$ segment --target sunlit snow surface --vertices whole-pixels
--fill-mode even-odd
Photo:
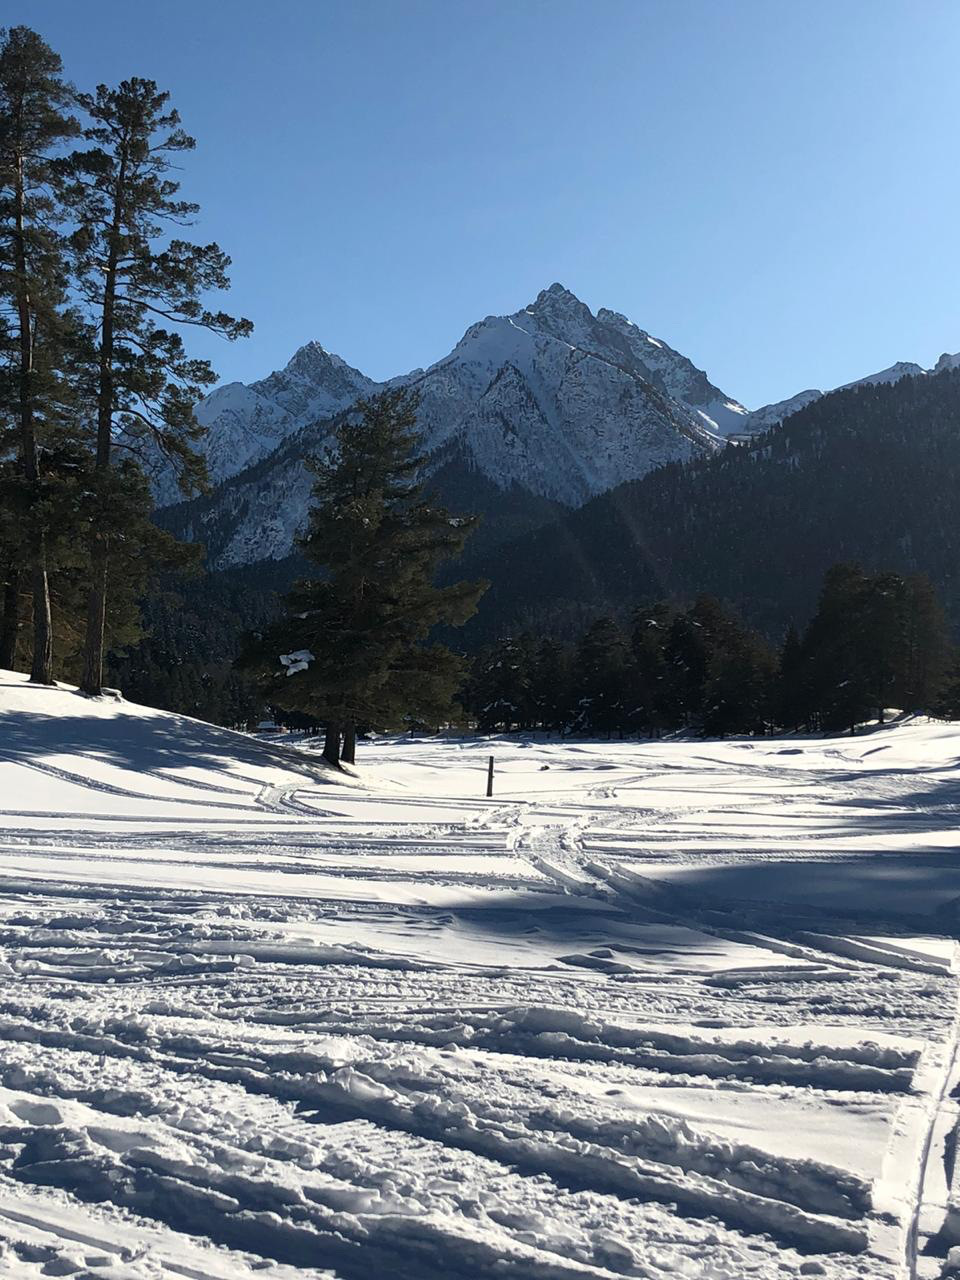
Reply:
[[[313,755],[110,700],[95,702],[0,675],[0,1274],[4,1277],[339,1277],[343,1280],[617,1276],[877,1278],[943,1275],[960,1220],[950,1206],[956,1146],[956,977],[960,726],[913,722],[851,739],[652,743],[429,740],[360,744],[358,778],[334,779]],[[487,754],[497,757],[496,798],[483,799]]]

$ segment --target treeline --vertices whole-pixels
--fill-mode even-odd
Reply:
[[[61,60],[36,32],[20,25],[0,32],[0,578],[2,585],[0,668],[28,667],[32,681],[49,684],[57,674],[75,675],[86,693],[100,692],[107,648],[133,643],[140,635],[139,599],[152,572],[189,563],[193,553],[152,524],[149,473],[156,467],[172,467],[185,493],[204,486],[205,474],[193,406],[216,376],[208,363],[189,354],[180,332],[197,326],[233,339],[251,332],[250,323],[207,308],[209,294],[228,287],[228,258],[215,243],[199,245],[183,237],[198,207],[180,196],[175,174],[183,153],[195,147],[164,93],[150,80],[134,78],[83,93],[63,79]]]
[[[567,733],[656,736],[681,729],[709,736],[762,734],[781,730],[842,731],[871,718],[882,720],[887,707],[960,717],[960,676],[942,610],[926,577],[867,572],[856,566],[839,564],[827,571],[816,612],[803,634],[790,627],[778,651],[714,597],[703,595],[689,608],[666,600],[635,611],[626,626],[610,615],[593,621],[573,644],[538,638],[528,632],[503,639],[477,655],[461,698],[466,713],[482,731],[543,730]]]

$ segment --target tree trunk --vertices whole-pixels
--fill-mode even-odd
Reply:
[[[87,604],[86,636],[84,650],[84,666],[80,687],[81,691],[89,696],[98,696],[101,692],[104,655],[105,622],[107,583],[107,553],[105,547],[94,552],[91,572],[91,583]]]
[[[96,471],[100,476],[109,473],[112,464],[111,460],[115,385],[114,373],[115,339],[114,331],[120,234],[123,224],[123,212],[126,189],[128,156],[125,151],[121,158],[115,193],[108,256],[105,270],[100,332],[98,379]],[[88,598],[82,691],[91,696],[99,695],[102,690],[109,545],[106,540],[92,552],[91,586]]]
[[[25,200],[23,162],[22,155],[17,162],[15,197],[16,208],[15,219],[14,255],[17,283],[17,305],[19,332],[19,363],[18,410],[20,434],[20,463],[29,488],[31,506],[38,496],[39,476],[39,458],[34,419],[34,340],[33,325],[34,301],[31,297],[28,282],[24,212]],[[45,538],[42,530],[35,528],[29,518],[28,548],[33,596],[34,643],[30,682],[42,684],[53,684],[52,647],[52,628]]]
[[[4,586],[3,599],[3,619],[0,628],[0,669],[13,670],[15,666],[20,622],[20,586],[21,574],[18,568],[11,566]]]
[[[355,763],[356,741],[356,728],[354,724],[349,722],[344,726],[343,733],[343,742],[341,756],[342,761],[352,765]]]
[[[322,755],[324,760],[333,767],[340,769],[341,729],[339,723],[329,722],[326,727],[325,741]]]
[[[34,683],[45,684],[53,684],[53,639],[48,577],[42,562],[34,565],[31,575],[33,600],[33,651],[30,680]]]

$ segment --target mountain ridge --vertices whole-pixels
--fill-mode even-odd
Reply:
[[[508,316],[488,316],[469,327],[450,353],[432,366],[377,384],[314,341],[299,348],[285,368],[251,384],[230,384],[213,392],[197,410],[208,429],[206,449],[215,486],[214,495],[178,505],[169,479],[160,489],[161,504],[172,508],[163,521],[185,536],[207,544],[210,567],[219,568],[287,555],[305,518],[311,484],[303,460],[328,445],[335,424],[358,397],[385,387],[410,386],[420,393],[419,417],[430,473],[473,472],[504,492],[516,488],[529,494],[540,520],[544,503],[572,508],[627,478],[637,477],[662,464],[704,455],[722,447],[724,431],[744,418],[746,409],[718,388],[686,357],[613,311],[593,312],[569,290],[555,282],[525,308]],[[486,515],[497,515],[492,500]]]
[[[484,544],[523,534],[522,495],[527,494],[527,530],[666,464],[691,461],[722,449],[727,441],[743,445],[829,393],[811,389],[751,412],[716,386],[691,360],[619,313],[602,307],[595,313],[565,286],[554,282],[523,309],[506,316],[489,315],[469,326],[450,352],[432,365],[377,383],[313,339],[297,349],[285,367],[249,384],[231,383],[215,389],[197,408],[198,419],[208,428],[203,446],[214,486],[212,494],[183,502],[168,472],[156,484],[162,522],[182,537],[207,544],[209,567],[218,569],[288,556],[307,514],[311,481],[303,462],[329,445],[334,428],[359,398],[387,387],[409,386],[421,394],[419,417],[429,474],[435,476],[440,495],[486,517]],[[960,357],[944,354],[932,371],[904,361],[844,386],[879,385],[955,367]],[[511,493],[511,517],[507,522],[495,495]]]

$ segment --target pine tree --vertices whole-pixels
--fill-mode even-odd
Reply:
[[[0,620],[0,669],[9,670],[16,669],[18,647],[20,636],[20,627],[21,571],[18,559],[13,556],[5,556],[0,574],[2,581],[2,620]]]
[[[679,613],[674,617],[665,646],[665,657],[668,671],[669,699],[680,724],[690,724],[700,719],[712,654],[722,643],[728,620],[718,600],[709,596],[700,596],[690,610]]]
[[[453,713],[452,698],[463,679],[464,663],[443,646],[423,643],[437,624],[461,625],[473,612],[486,583],[461,582],[440,588],[433,584],[438,564],[459,554],[476,520],[452,516],[429,498],[421,481],[425,459],[418,452],[416,394],[400,388],[361,402],[336,430],[335,447],[313,463],[315,503],[301,548],[324,576],[297,584],[288,598],[289,615],[252,642],[241,657],[241,665],[259,673],[270,702],[320,718],[327,726],[324,758],[338,767],[344,738],[348,763],[356,726],[391,728],[415,719],[435,723]]]
[[[483,732],[532,728],[538,721],[537,693],[535,688],[537,653],[534,638],[526,632],[518,636],[504,636],[496,645],[486,648],[474,663],[471,681],[470,705],[476,716],[479,729]]]
[[[547,637],[541,642],[536,652],[531,675],[531,696],[536,722],[547,731],[560,732],[569,724],[571,712],[570,697],[571,659],[568,648]]]
[[[950,661],[950,650],[943,613],[929,582],[920,575],[908,578],[889,572],[867,574],[859,566],[834,565],[825,576],[819,607],[804,636],[801,652],[811,714],[824,728],[852,727],[872,714],[882,723],[888,705],[910,710],[927,710],[939,704]]]
[[[776,667],[774,656],[760,638],[736,620],[729,618],[721,640],[712,653],[703,698],[702,732],[708,736],[723,736],[730,733],[753,734],[765,732],[770,719],[774,695],[774,678]]]
[[[676,718],[672,714],[666,648],[676,610],[667,602],[658,602],[651,606],[638,609],[633,614],[630,640],[632,656],[632,719],[636,729],[649,734],[657,734]]]
[[[51,525],[54,518],[66,525],[46,458],[58,428],[60,388],[55,351],[62,339],[66,277],[63,246],[59,230],[61,188],[55,158],[57,150],[77,132],[71,114],[72,94],[61,78],[61,60],[36,33],[21,25],[3,33],[0,51],[0,303],[4,309],[2,338],[4,365],[0,387],[0,410],[17,425],[0,443],[4,454],[15,448],[16,465],[5,467],[3,504],[19,516],[16,540],[7,539],[2,655],[4,662],[15,659],[21,591],[20,560],[24,561],[32,598],[33,632],[32,682],[53,682],[53,629],[49,586]]]
[[[906,615],[903,655],[904,666],[899,701],[903,709],[911,711],[929,711],[939,703],[947,679],[952,657],[949,633],[943,609],[931,582],[925,575],[917,574],[905,579]]]
[[[864,680],[879,723],[884,722],[885,708],[895,703],[902,703],[902,678],[906,671],[908,640],[907,633],[909,608],[905,581],[900,574],[886,573],[865,577],[857,613],[851,620],[850,626],[856,643]]]
[[[871,697],[865,651],[863,621],[866,613],[867,577],[859,566],[839,564],[831,567],[825,576],[817,611],[807,629],[802,644],[803,653],[810,675],[811,704],[823,729],[849,728],[853,731],[857,723],[867,718],[875,699]]]
[[[117,516],[119,491],[123,486],[113,462],[118,447],[143,460],[159,455],[174,465],[185,491],[204,483],[203,461],[192,446],[201,433],[192,409],[205,388],[216,380],[209,363],[188,355],[179,328],[196,325],[231,339],[250,333],[251,323],[206,309],[200,299],[211,290],[227,289],[229,260],[216,243],[201,246],[164,234],[165,227],[180,225],[198,210],[196,205],[178,198],[179,183],[170,177],[176,158],[196,144],[180,127],[179,116],[153,81],[133,78],[112,89],[100,85],[94,95],[80,95],[79,101],[90,120],[83,137],[92,147],[73,156],[68,166],[70,210],[79,227],[71,238],[75,272],[84,301],[97,326],[95,472],[99,517],[91,548],[91,572],[81,688],[90,695],[101,691],[111,552],[127,531]]]
[[[954,651],[947,662],[940,690],[932,709],[937,714],[952,720],[960,720],[960,652]]]
[[[788,628],[779,655],[776,681],[775,716],[778,723],[785,728],[796,730],[808,722],[812,709],[805,657],[797,628],[791,624]]]
[[[597,619],[589,628],[579,642],[574,665],[574,684],[579,705],[578,726],[587,732],[623,733],[625,720],[625,701],[628,687],[629,651],[623,632],[611,617]]]

